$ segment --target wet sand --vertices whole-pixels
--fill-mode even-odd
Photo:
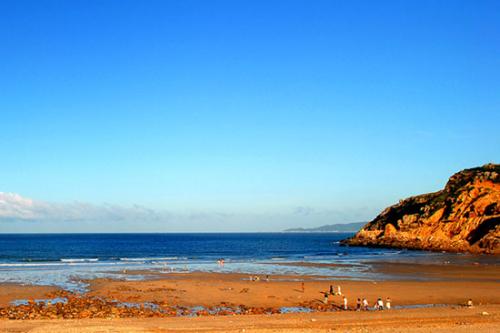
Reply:
[[[45,298],[46,294],[58,290],[58,288],[47,286],[29,286],[14,284],[0,284],[0,307],[8,306],[10,302],[17,299],[41,299]]]
[[[436,280],[455,281],[488,281],[500,283],[500,265],[480,265],[476,264],[464,265],[457,265],[444,263],[440,264],[430,264],[399,262],[369,262],[368,264],[373,272],[386,274],[395,278],[415,279],[415,278]]]

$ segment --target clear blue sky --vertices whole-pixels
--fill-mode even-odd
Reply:
[[[299,225],[304,226],[372,219],[381,209],[405,196],[441,189],[449,176],[458,170],[500,160],[500,1],[43,1],[0,1],[0,192],[16,193],[44,204],[33,217],[18,219],[5,213],[0,231],[165,231],[276,230]],[[109,204],[126,215],[138,204],[159,215],[149,221],[140,216],[109,221],[99,211]],[[80,204],[98,212],[91,219],[79,211],[77,221],[66,221],[64,211]]]

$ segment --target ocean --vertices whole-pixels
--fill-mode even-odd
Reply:
[[[0,283],[6,282],[39,285],[52,285],[75,291],[85,291],[88,285],[84,280],[104,277],[129,280],[145,278],[140,274],[125,274],[129,271],[149,270],[164,274],[193,271],[277,275],[310,275],[323,279],[344,278],[365,280],[391,278],[371,269],[370,262],[406,261],[411,262],[472,264],[478,262],[485,263],[497,261],[487,256],[482,256],[375,248],[340,246],[339,241],[353,235],[352,233],[169,233],[159,234],[0,234]],[[297,265],[303,262],[334,265]],[[224,258],[225,266],[218,265],[217,260]]]

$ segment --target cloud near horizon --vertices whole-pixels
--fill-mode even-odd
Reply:
[[[171,231],[182,232],[186,231],[199,232],[229,231],[233,232],[248,231],[279,231],[293,227],[310,227],[328,224],[368,221],[368,217],[373,216],[375,210],[365,207],[338,209],[320,209],[308,206],[282,207],[281,210],[241,212],[237,213],[214,211],[198,211],[194,210],[181,212],[163,209],[153,209],[139,205],[124,206],[109,204],[94,204],[82,202],[60,203],[50,202],[28,198],[16,193],[0,192],[0,222],[13,222],[2,226],[1,232],[14,232],[25,231],[28,227],[30,232],[48,231],[53,232],[69,232],[76,231],[80,232],[111,231],[158,232]],[[25,223],[42,222],[29,227]],[[69,224],[63,222],[79,222]]]
[[[164,220],[169,218],[171,214],[165,210],[160,212],[138,205],[134,205],[130,207],[125,207],[117,205],[104,204],[98,205],[81,202],[65,203],[54,203],[36,200],[24,197],[16,193],[10,193],[0,192],[0,220],[7,221],[97,221],[101,220],[114,221],[158,220]]]

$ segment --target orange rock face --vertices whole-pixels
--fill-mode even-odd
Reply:
[[[445,251],[500,254],[500,164],[489,164],[482,167],[464,170],[455,174],[451,177],[443,190],[436,192],[408,198],[386,209],[372,221],[367,224],[352,238],[345,240],[344,244],[356,246],[375,246]]]

